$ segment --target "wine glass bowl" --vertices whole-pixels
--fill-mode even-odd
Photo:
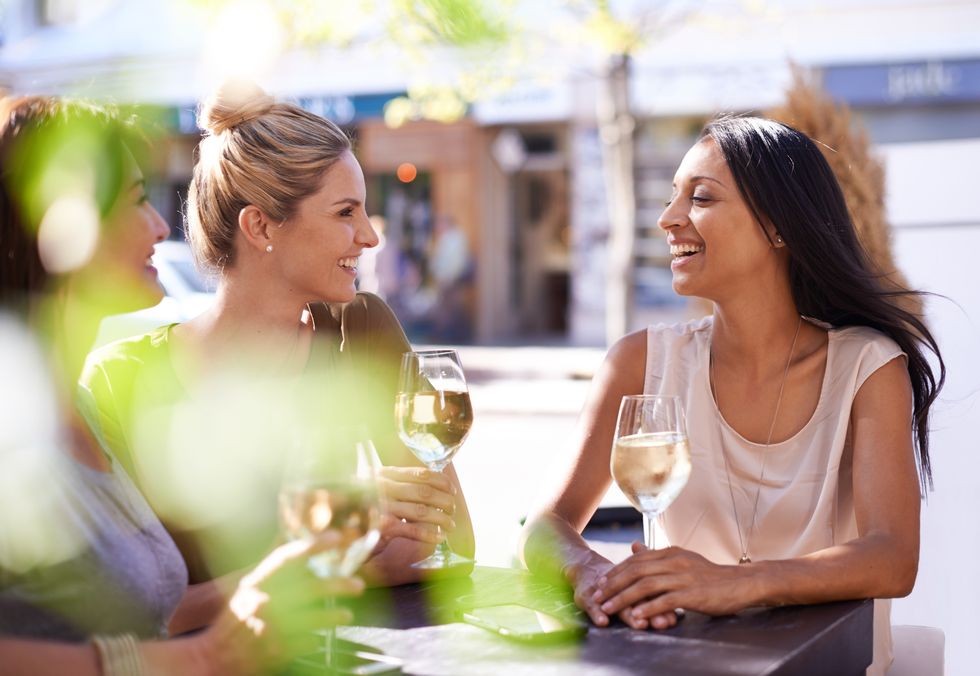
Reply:
[[[434,350],[405,353],[402,358],[398,391],[395,404],[395,416],[400,439],[419,460],[431,471],[440,472],[448,465],[469,434],[473,419],[473,413],[465,378],[458,353],[454,350]],[[473,562],[453,552],[444,537],[431,556],[414,564],[413,568],[442,569]]]
[[[352,439],[342,430],[335,430],[328,443],[295,442],[288,457],[278,498],[278,510],[281,532],[287,540],[316,540],[329,533],[336,537],[330,538],[330,544],[308,557],[307,566],[319,578],[352,577],[370,555],[379,540],[382,505],[378,484],[379,460],[372,442],[364,438]],[[333,628],[325,628],[322,632],[324,639],[324,663],[328,668],[333,665]],[[328,597],[325,601],[329,607],[334,601]]]
[[[622,398],[610,460],[611,475],[621,490],[635,508],[643,514],[646,547],[653,549],[655,545],[653,524],[656,518],[669,507],[686,485],[691,471],[690,453],[682,405],[679,398],[659,395],[630,395]]]
[[[380,510],[376,486],[355,483],[312,483],[306,484],[296,483],[282,488],[279,497],[279,509],[282,531],[288,539],[313,539],[330,531],[339,536],[337,544],[310,557],[309,566],[318,577],[325,578],[338,576],[347,577],[353,575],[370,554],[379,540]]]

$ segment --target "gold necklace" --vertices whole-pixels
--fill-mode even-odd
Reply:
[[[754,503],[751,522],[743,543],[742,531],[735,502],[730,471],[730,462],[724,443],[721,444],[733,513],[735,520],[742,555],[737,563],[742,564],[752,563],[749,554],[749,539],[754,528],[758,511],[758,506],[772,436],[776,422],[790,366],[802,324],[802,316],[801,314],[794,336],[784,370],[764,450],[757,490]],[[709,383],[713,399],[715,396],[715,390],[713,372],[713,356],[709,351]]]

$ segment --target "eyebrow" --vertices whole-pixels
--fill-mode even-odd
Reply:
[[[725,185],[723,182],[717,179],[710,176],[702,175],[697,175],[692,177],[691,177],[690,181],[706,180],[714,182],[724,187]]]
[[[145,190],[146,182],[145,178],[140,178],[132,183],[129,189],[132,190],[135,188],[141,188]]]
[[[695,182],[704,180],[711,181],[719,185],[724,188],[728,188],[723,182],[718,179],[705,175],[696,175],[689,178],[687,182]],[[671,185],[673,189],[677,189],[677,181],[673,181]]]
[[[361,203],[361,201],[355,198],[351,197],[347,197],[333,203],[331,206],[334,206],[342,204],[349,204],[353,206],[359,206]]]

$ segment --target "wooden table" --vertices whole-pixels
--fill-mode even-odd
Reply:
[[[463,607],[519,602],[547,612],[569,608],[571,591],[536,579],[523,570],[478,567],[470,578],[368,591],[355,610],[355,626],[338,629],[338,636],[373,646],[404,661],[403,673],[427,676],[593,674],[597,676],[624,676],[630,674],[790,674],[797,676],[812,674],[862,674],[872,659],[872,604],[870,600],[744,611],[735,616],[712,618],[690,611],[676,627],[665,631],[634,631],[619,623],[609,628],[590,627],[587,637],[577,645],[527,647],[457,620]]]

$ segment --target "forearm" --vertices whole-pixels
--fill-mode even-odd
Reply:
[[[885,534],[870,534],[844,544],[825,549],[803,557],[777,561],[763,561],[744,567],[750,583],[747,607],[757,605],[771,606],[816,603],[858,598],[894,598],[908,595],[914,586],[918,563],[917,547],[903,546],[892,537]]]
[[[227,670],[234,667],[232,660],[223,665],[211,649],[205,634],[192,637],[167,641],[155,641],[140,643],[145,669],[145,676],[169,676],[176,674],[183,676],[214,676],[225,673],[240,673],[241,669]],[[229,658],[237,656],[228,655]]]
[[[14,639],[0,639],[0,662],[2,673],[8,676],[59,676],[70,673],[79,676],[99,676],[100,672],[98,657],[94,647],[88,643],[70,644],[36,640]]]
[[[204,627],[211,623],[227,605],[243,573],[234,572],[208,582],[192,585],[186,591],[168,625],[169,635],[175,636]]]
[[[75,676],[101,676],[102,668],[97,651],[91,643],[64,643],[52,641],[25,639],[0,639],[0,670],[6,676],[61,676],[66,673]],[[163,676],[178,673],[182,676],[211,676],[199,641],[186,639],[163,642],[145,642],[138,644],[147,676]]]
[[[580,572],[592,566],[609,565],[609,561],[592,550],[582,536],[563,518],[550,512],[545,512],[528,520],[521,534],[520,550],[523,563],[532,572],[540,576],[560,578],[574,585]]]

